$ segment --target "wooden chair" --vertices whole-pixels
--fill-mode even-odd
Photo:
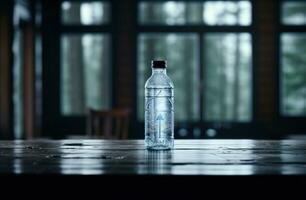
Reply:
[[[128,109],[116,109],[109,111],[101,111],[90,109],[89,110],[89,111],[87,119],[87,135],[91,138],[114,139],[127,139],[128,137],[129,122],[130,110]]]

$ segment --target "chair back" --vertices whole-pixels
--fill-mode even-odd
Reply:
[[[89,114],[87,120],[87,136],[94,138],[111,139],[127,139],[128,137],[130,110],[128,109],[116,109],[109,111],[101,111],[97,110],[89,109]]]

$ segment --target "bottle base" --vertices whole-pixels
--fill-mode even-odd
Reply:
[[[160,145],[158,145],[154,146],[146,147],[148,151],[149,150],[155,151],[162,150],[171,150],[172,148],[172,147]]]
[[[173,140],[164,140],[164,139],[162,140],[153,142],[152,140],[147,138],[145,141],[145,143],[146,149],[151,150],[169,150],[173,149],[174,145],[174,144]]]

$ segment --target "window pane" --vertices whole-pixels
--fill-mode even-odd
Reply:
[[[90,107],[96,109],[106,109],[110,107],[111,94],[110,75],[110,39],[108,35],[104,34],[85,34],[81,35],[66,35],[62,36],[61,43],[61,110],[63,115],[78,115],[85,114],[86,108]]]
[[[204,22],[209,25],[250,25],[251,23],[251,5],[249,1],[240,1],[236,2],[224,1],[225,2],[220,1],[218,2],[205,2],[204,5],[204,13],[203,11]]]
[[[204,88],[204,116],[207,121],[233,121],[242,122],[251,120],[252,112],[251,108],[252,102],[251,98],[252,92],[252,70],[251,57],[252,53],[251,42],[251,38],[250,34],[244,33],[239,34],[229,33],[223,34],[208,34],[204,36],[204,81],[205,79]]]
[[[110,7],[108,3],[104,2],[75,2],[65,1],[61,4],[62,18],[62,22],[65,24],[75,24],[90,25],[103,24],[109,22],[110,14]]]
[[[16,28],[15,33],[14,31],[13,50],[14,61],[13,70],[13,95],[14,117],[14,137],[17,139],[21,139],[23,136],[24,128],[24,112],[23,114],[24,107],[24,103],[23,99],[24,93],[23,94],[24,88],[24,81],[23,77],[24,71],[24,35],[23,31],[19,28]]]
[[[199,119],[199,93],[197,89],[199,80],[198,57],[198,37],[194,34],[141,34],[138,41],[138,96],[138,119],[143,120],[144,110],[144,89],[145,81],[149,78],[151,71],[150,61],[154,59],[165,59],[168,63],[167,73],[174,83],[175,103],[175,118],[180,121],[187,120],[194,120]]]
[[[299,25],[303,25],[306,24],[306,2],[296,1],[297,2],[292,1],[290,2],[284,2],[282,5],[282,22],[285,24]]]
[[[141,2],[139,5],[139,19],[140,23],[145,24],[177,25],[192,24],[199,24],[204,23],[210,25],[251,25],[251,5],[249,1],[208,1],[203,3],[201,2],[180,2],[168,1],[166,2]]]
[[[306,56],[306,34],[294,34],[286,33],[281,36],[281,59],[282,64],[281,73],[281,110],[283,115],[292,116],[306,116]]]

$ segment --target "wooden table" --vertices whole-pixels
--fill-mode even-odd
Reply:
[[[144,149],[144,145],[142,140],[126,140],[124,141],[112,140],[34,140],[32,141],[0,141],[0,173],[3,174],[71,174],[150,174],[157,175],[161,174],[174,175],[246,175],[269,174],[283,174],[287,175],[306,174],[306,140],[264,140],[176,140],[174,149],[170,151],[148,151]]]

